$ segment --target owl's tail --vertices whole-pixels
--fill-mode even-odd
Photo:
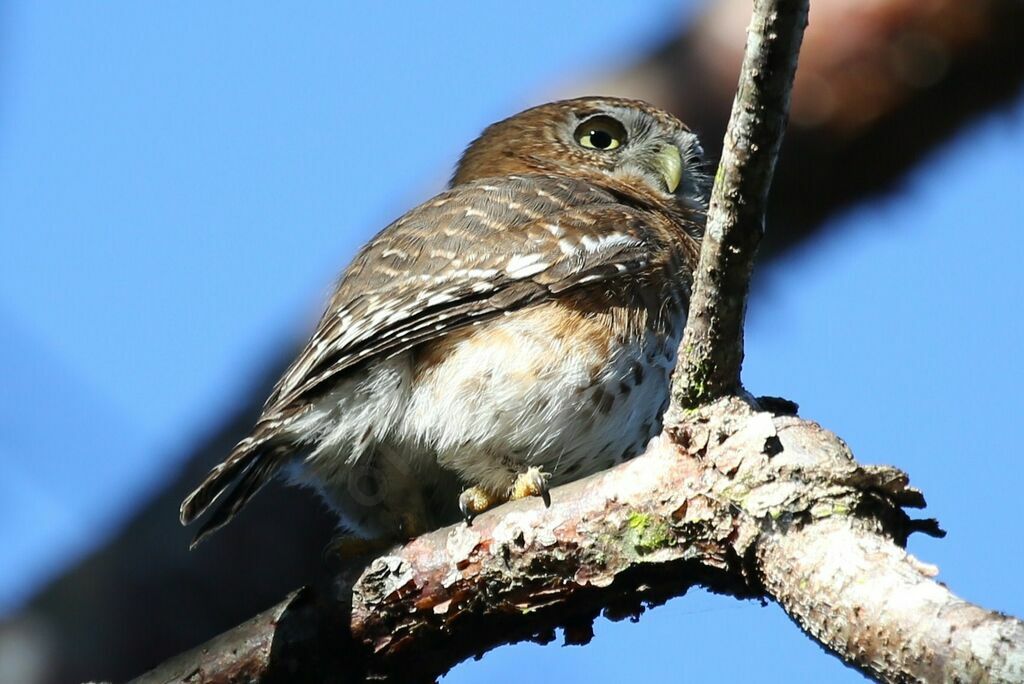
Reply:
[[[258,429],[252,435],[239,442],[228,457],[220,464],[213,468],[201,484],[185,498],[180,507],[180,520],[183,525],[188,525],[205,512],[217,501],[224,496],[223,500],[199,529],[190,545],[190,549],[195,548],[202,540],[228,523],[281,467],[284,461],[281,447],[271,444],[272,435],[261,435]]]

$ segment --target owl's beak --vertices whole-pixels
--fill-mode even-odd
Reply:
[[[662,177],[670,194],[675,192],[681,182],[682,172],[682,161],[680,152],[677,146],[671,144],[667,144],[658,151],[654,161],[655,168]]]

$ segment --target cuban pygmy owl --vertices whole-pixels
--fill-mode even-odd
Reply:
[[[671,115],[640,101],[593,97],[543,104],[488,127],[462,156],[448,190],[420,205],[384,229],[361,250],[344,273],[312,337],[273,390],[253,430],[183,503],[181,523],[188,524],[220,501],[196,534],[196,542],[228,522],[279,470],[321,492],[349,532],[368,539],[398,539],[473,515],[504,501],[530,495],[547,496],[548,487],[582,477],[637,455],[660,429],[685,318],[703,222],[706,185],[697,137]]]

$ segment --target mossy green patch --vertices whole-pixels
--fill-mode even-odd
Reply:
[[[633,547],[641,554],[646,554],[671,545],[674,539],[671,528],[663,518],[636,511],[630,513],[627,519],[628,534]]]
[[[627,522],[630,529],[635,530],[646,528],[650,521],[650,515],[645,513],[633,511],[629,516]]]

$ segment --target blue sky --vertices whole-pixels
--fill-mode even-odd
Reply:
[[[5,3],[0,44],[0,237],[0,466],[0,536],[6,543],[0,570],[0,612],[12,610],[35,586],[102,539],[171,471],[194,439],[245,399],[249,384],[282,344],[304,335],[340,267],[367,236],[439,188],[462,147],[489,122],[533,102],[554,83],[615,68],[674,27],[680,3],[665,0],[611,5],[590,2],[438,5],[389,3],[292,5]],[[810,416],[846,438],[862,461],[892,463],[908,470],[951,535],[943,541],[913,540],[911,550],[942,569],[941,578],[965,598],[1023,616],[1017,569],[1022,559],[1016,502],[1024,469],[1019,458],[1022,308],[1024,103],[981,121],[935,154],[890,197],[837,218],[827,235],[759,273],[760,293],[751,304],[745,377],[751,391],[790,396]],[[646,615],[638,624],[601,622],[589,648],[515,646],[454,670],[447,681],[513,681],[521,672],[520,658],[554,676],[617,681],[642,669],[652,680],[757,678],[761,681],[860,681],[800,634],[777,609],[694,592]]]

